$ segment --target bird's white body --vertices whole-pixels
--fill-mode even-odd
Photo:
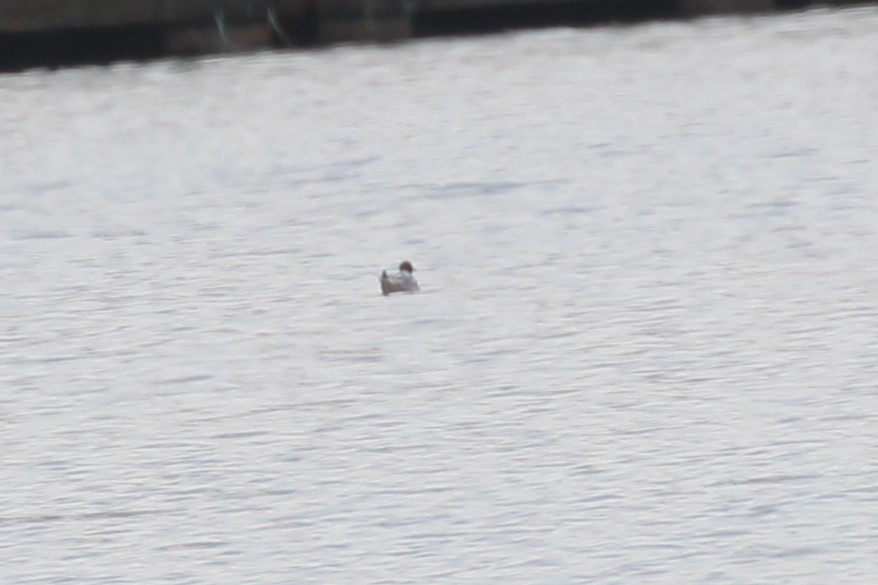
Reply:
[[[416,292],[420,290],[418,283],[412,274],[414,270],[409,262],[406,261],[400,264],[400,268],[398,272],[389,274],[386,270],[381,272],[380,281],[382,294],[386,296],[392,293],[401,292]]]

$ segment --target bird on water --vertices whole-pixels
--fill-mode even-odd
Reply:
[[[411,263],[407,260],[400,263],[398,273],[388,274],[386,270],[381,272],[380,279],[382,294],[386,296],[392,293],[401,292],[416,292],[420,290],[417,281],[413,276],[414,269]]]

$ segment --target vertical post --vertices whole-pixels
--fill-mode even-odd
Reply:
[[[228,33],[225,20],[225,16],[222,8],[215,6],[214,11],[214,17],[219,35],[224,46],[227,46],[229,42]]]

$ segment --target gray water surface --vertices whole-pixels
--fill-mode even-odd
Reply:
[[[878,10],[871,8],[579,30],[558,29],[485,37],[28,73],[0,76],[0,445],[0,583],[37,583],[314,584],[369,583],[872,584],[878,564],[878,267]],[[415,264],[423,293],[381,297],[377,275],[405,258]]]

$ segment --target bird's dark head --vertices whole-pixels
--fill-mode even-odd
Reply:
[[[399,270],[402,272],[407,272],[411,273],[415,270],[414,269],[412,265],[408,260],[402,262],[399,266]]]

